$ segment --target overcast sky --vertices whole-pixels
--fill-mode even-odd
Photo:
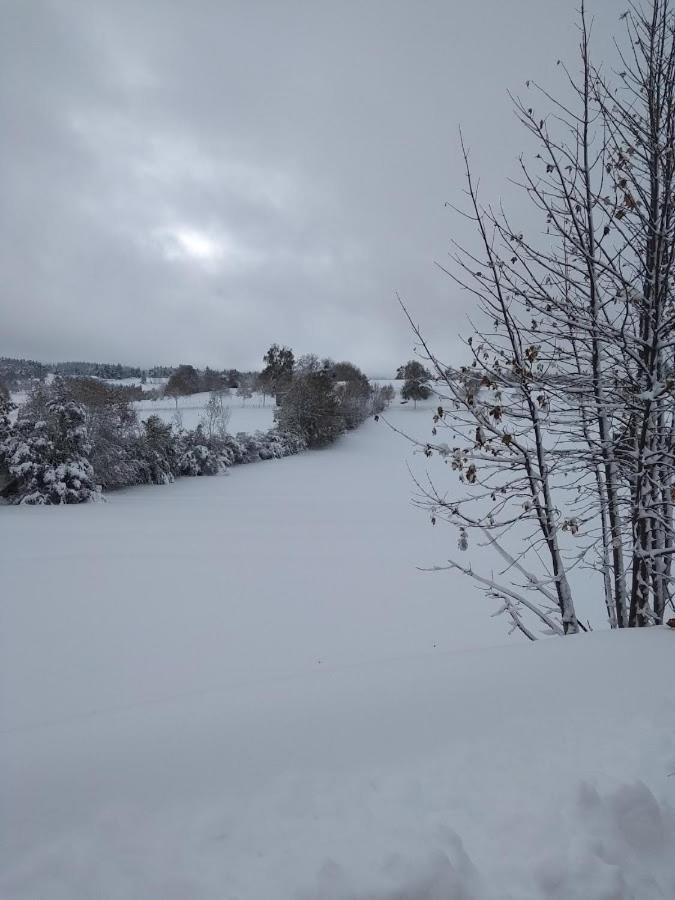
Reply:
[[[49,360],[86,359],[141,364],[191,362],[198,365],[258,367],[262,353],[272,341],[338,358],[351,358],[371,374],[387,374],[410,353],[413,342],[394,299],[398,290],[436,341],[452,351],[470,303],[433,264],[446,259],[451,237],[462,238],[467,225],[443,205],[461,202],[462,172],[458,152],[458,128],[461,124],[485,193],[498,198],[524,144],[505,91],[525,92],[524,81],[532,76],[556,89],[562,77],[557,58],[575,59],[577,0],[180,0],[0,0],[0,116],[4,127],[0,153],[0,354]],[[595,0],[592,7],[614,26],[621,10],[614,0]]]

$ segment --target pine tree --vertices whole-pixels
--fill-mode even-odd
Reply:
[[[57,386],[44,403],[44,397],[37,395],[21,409],[17,422],[4,442],[3,454],[9,478],[8,501],[17,504],[51,505],[79,503],[98,498],[100,492],[89,457],[92,449],[86,425],[85,410],[81,405],[69,399]]]

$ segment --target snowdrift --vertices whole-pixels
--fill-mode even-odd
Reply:
[[[4,827],[2,897],[51,900],[88,896],[162,898],[349,900],[522,900],[526,898],[644,900],[675,897],[675,791],[669,774],[675,771],[674,635],[664,628],[632,633],[604,634],[473,652],[423,656],[341,668],[324,668],[304,677],[243,679],[236,687],[195,696],[169,698],[37,728],[3,733]]]

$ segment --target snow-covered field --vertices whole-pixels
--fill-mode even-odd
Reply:
[[[208,391],[178,398],[176,402],[173,398],[167,397],[154,400],[139,400],[132,404],[141,420],[146,419],[153,414],[168,422],[175,422],[177,412],[183,428],[194,429],[199,425],[204,415],[205,408],[210,396]],[[236,396],[236,392],[232,391],[224,400],[224,405],[229,412],[228,431],[233,434],[240,432],[252,433],[258,430],[265,431],[273,427],[275,405],[274,400],[267,397],[265,402],[261,395],[255,394],[244,402]]]
[[[144,391],[156,390],[165,386],[169,378],[161,377],[146,377],[145,383],[141,378],[133,377],[122,379],[101,379],[113,387],[119,387],[123,386],[130,387],[139,387]]]
[[[329,449],[233,469],[226,477],[182,479],[172,486],[138,488],[111,495],[106,503],[64,508],[0,508],[2,559],[0,698],[0,896],[5,900],[531,900],[650,900],[675,897],[675,657],[675,634],[665,629],[541,641],[534,645],[506,636],[506,624],[471,583],[455,575],[418,572],[456,550],[456,536],[409,504],[411,446],[381,423],[370,422]],[[392,423],[426,435],[430,406],[392,408]]]
[[[203,392],[175,399],[168,397],[135,401],[132,405],[141,421],[155,414],[165,422],[175,423],[177,412],[182,428],[195,429],[202,420],[210,396],[209,392]],[[233,391],[225,398],[224,405],[229,412],[228,431],[232,434],[239,432],[253,433],[258,430],[265,431],[274,426],[274,399],[255,394],[244,402]],[[163,386],[166,379],[157,379],[157,383],[147,383],[142,386],[139,379],[109,380],[110,385],[140,386],[147,392]],[[13,392],[12,401],[18,406],[24,403],[28,396],[27,392]],[[18,414],[15,410],[13,418]]]

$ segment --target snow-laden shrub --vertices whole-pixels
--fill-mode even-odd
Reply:
[[[8,479],[5,494],[9,502],[16,504],[50,505],[79,503],[98,498],[100,491],[90,459],[92,447],[87,428],[84,408],[68,398],[58,385],[48,395],[38,390],[20,411],[16,424],[3,441],[0,449]]]
[[[221,466],[218,450],[218,439],[214,437],[209,438],[200,424],[194,431],[184,431],[177,437],[178,473],[184,476],[192,476],[213,475],[217,474]]]
[[[236,437],[232,435],[227,434],[218,440],[218,455],[222,467],[229,467],[247,462],[245,451],[242,443],[239,439],[240,435]]]
[[[264,434],[259,432],[250,435],[245,433],[237,433],[237,439],[242,449],[243,462],[248,463],[258,461],[267,457],[261,455],[261,451],[265,454],[265,449],[267,445]]]
[[[136,414],[130,404],[132,395],[127,388],[109,385],[93,378],[71,378],[63,385],[72,398],[84,406],[87,426],[92,448],[90,458],[98,482],[106,491],[142,482],[136,451],[136,444],[138,436],[138,423]]]
[[[175,437],[172,432],[172,425],[163,422],[158,416],[152,415],[143,423],[134,447],[134,454],[140,483],[165,484],[173,482],[175,475],[179,473]]]
[[[100,432],[94,445],[91,459],[98,483],[107,491],[142,483],[146,480],[143,476],[144,466],[136,456],[137,436],[137,429],[129,433],[122,431],[107,430]]]
[[[296,454],[307,448],[306,442],[300,435],[284,432],[278,429],[272,429],[267,432],[257,432],[251,435],[244,433],[238,433],[236,439],[240,448],[240,462],[248,463],[263,460],[277,459]]]
[[[265,439],[264,447],[260,451],[260,455],[262,459],[281,458],[299,453],[308,448],[304,439],[298,435],[282,432],[273,428],[264,435]]]
[[[267,432],[256,432],[252,434],[241,432],[234,436],[227,434],[209,437],[201,425],[192,431],[181,431],[176,439],[177,451],[177,474],[185,476],[215,475],[220,470],[236,465],[245,464],[264,460],[277,459],[297,453],[306,448],[304,440],[299,436],[282,432],[275,428]]]

